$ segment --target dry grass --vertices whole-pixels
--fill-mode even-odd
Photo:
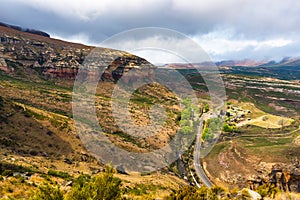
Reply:
[[[248,122],[247,124],[255,125],[264,128],[280,128],[291,125],[291,124],[293,121],[294,120],[289,118],[278,116],[273,115],[269,114],[267,114],[249,121]]]
[[[139,173],[130,173],[130,175],[126,175],[116,174],[116,176],[123,180],[123,187],[131,188],[132,192],[131,195],[129,192],[128,196],[135,199],[143,199],[147,198],[154,199],[159,199],[170,194],[172,191],[177,190],[182,187],[187,185],[187,183],[183,180],[175,176],[171,176],[167,174],[163,174],[159,172],[155,173],[148,175],[141,176]],[[136,186],[141,186],[146,189],[146,193],[139,195],[135,194],[142,191]]]
[[[280,194],[276,195],[275,200],[299,200],[300,198],[300,194],[294,193],[278,193]],[[268,200],[268,198],[264,198],[267,200]]]
[[[252,112],[248,114],[247,113],[246,118],[251,118],[251,120],[247,120],[247,119],[237,124],[238,128],[239,127],[249,124],[258,126],[264,128],[282,128],[282,127],[291,125],[291,123],[295,120],[286,117],[278,116],[266,113],[263,111],[257,108],[254,104],[250,103],[239,103],[241,104],[237,104],[244,110],[249,110]]]

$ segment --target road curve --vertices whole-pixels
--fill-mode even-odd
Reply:
[[[196,138],[194,153],[194,164],[197,176],[201,179],[202,182],[205,186],[210,188],[211,187],[214,185],[207,176],[204,171],[200,162],[200,156],[201,138],[203,130],[203,122],[204,118],[210,117],[210,112],[203,114],[202,115],[199,120],[200,121],[199,124],[197,133]],[[218,110],[225,105],[221,98],[215,97],[216,98],[220,101],[220,105],[215,108]],[[197,183],[196,181],[196,185],[200,185]]]
[[[209,188],[213,186],[213,184],[207,176],[204,171],[200,162],[200,152],[201,138],[203,127],[203,118],[207,116],[205,115],[208,115],[208,113],[201,115],[200,122],[198,128],[198,132],[197,132],[195,145],[194,154],[194,164],[197,176],[201,179],[202,183],[207,187],[209,187]],[[199,185],[197,182],[196,185]]]

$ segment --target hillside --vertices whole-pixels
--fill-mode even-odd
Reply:
[[[9,183],[10,177],[0,184],[0,198],[10,196],[15,198],[28,197],[31,189],[36,189],[33,185],[38,185],[47,179],[56,180],[57,175],[46,175],[54,172],[69,174],[60,176],[57,181],[63,185],[65,181],[82,173],[92,175],[102,171],[104,165],[94,158],[82,143],[76,131],[72,114],[72,100],[73,84],[79,67],[90,52],[94,47],[71,43],[13,29],[9,27],[0,26],[0,145],[0,171],[5,178],[8,172],[12,172],[9,177],[21,173],[21,177],[30,171],[30,176],[24,184],[17,185]],[[155,136],[144,139],[135,138],[121,131],[115,123],[111,111],[111,96],[116,83],[123,73],[127,73],[131,70],[135,70],[136,75],[130,79],[137,79],[143,76],[143,68],[155,68],[152,64],[144,59],[125,52],[106,48],[98,48],[105,53],[103,59],[112,61],[104,72],[96,92],[97,119],[110,140],[118,146],[133,152],[146,152],[163,146],[175,133],[178,127],[175,121],[180,112],[177,100],[172,92],[157,84],[150,84],[142,87],[133,94],[130,103],[132,118],[137,125],[146,125],[149,120],[148,111],[150,106],[163,98],[167,114],[167,123],[163,130],[159,133],[159,137]],[[140,192],[134,196],[141,196],[149,194],[156,196],[165,195],[187,183],[168,172],[165,174],[157,173],[142,176],[138,174],[124,175],[119,174],[122,180],[126,181],[125,187],[129,190],[138,187],[150,188],[145,191]],[[161,180],[155,185],[151,184],[152,179]],[[24,188],[20,192],[17,187]],[[10,193],[7,188],[13,188]],[[137,65],[141,69],[135,69]]]
[[[29,198],[32,194],[42,190],[44,183],[50,184],[52,189],[58,187],[60,192],[67,196],[80,185],[92,186],[97,178],[106,176],[107,168],[92,154],[76,128],[72,108],[73,88],[79,69],[83,69],[83,84],[87,77],[96,78],[98,74],[83,67],[99,68],[104,69],[95,90],[95,99],[94,103],[96,118],[106,138],[117,147],[133,153],[149,153],[167,146],[183,124],[185,129],[178,133],[189,133],[203,125],[203,131],[196,143],[203,146],[211,144],[209,138],[214,138],[213,125],[220,123],[214,117],[210,96],[203,77],[185,64],[168,64],[167,68],[176,68],[190,83],[199,99],[196,106],[188,99],[179,99],[170,89],[155,82],[138,88],[131,94],[128,106],[129,116],[124,112],[113,113],[112,98],[117,84],[122,83],[129,85],[144,79],[151,81],[156,78],[155,72],[156,67],[144,59],[126,52],[107,48],[97,48],[103,62],[97,62],[84,65],[86,59],[95,48],[81,44],[71,43],[51,38],[36,31],[25,31],[21,28],[0,25],[0,198]],[[151,173],[138,173],[127,170],[126,164],[117,166],[111,182],[121,180],[122,197],[129,199],[160,199],[171,194],[170,198],[179,195],[214,195],[218,193],[219,197],[237,199],[250,196],[243,188],[247,187],[263,194],[262,187],[271,188],[268,194],[277,191],[276,185],[282,190],[287,191],[286,183],[290,184],[291,191],[299,193],[299,133],[300,120],[298,67],[288,68],[284,66],[264,66],[260,63],[249,60],[241,61],[225,61],[219,65],[233,65],[220,67],[221,74],[227,94],[227,110],[222,133],[219,141],[205,159],[195,159],[194,144],[178,153],[180,158],[170,165]],[[163,107],[166,113],[165,123],[158,133],[145,137],[138,137],[148,132],[142,128],[152,123],[153,116],[159,120],[160,110],[151,110],[152,106],[158,103]],[[227,188],[212,187],[211,190],[204,187],[203,177],[197,175],[196,164],[214,184]],[[134,131],[136,135],[127,133],[117,124],[116,115],[119,121],[127,122],[132,121],[134,125],[142,127],[138,132],[130,123],[124,123],[127,131]],[[200,70],[205,70],[211,66],[206,63],[197,64]],[[122,93],[114,100],[119,103],[127,100]],[[91,129],[85,129],[89,137],[98,134]],[[88,125],[89,120],[83,112],[79,114]],[[172,86],[179,89],[181,81],[175,81]],[[155,124],[150,131],[156,131],[159,124]],[[199,190],[186,185],[202,186]],[[287,58],[281,64],[294,62]],[[240,191],[229,191],[237,186]],[[164,78],[170,74],[159,74]],[[289,177],[287,183],[281,180]],[[85,111],[87,107],[82,107],[80,111]],[[184,105],[182,111],[180,103]]]

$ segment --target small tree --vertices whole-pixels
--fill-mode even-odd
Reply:
[[[209,105],[207,103],[204,105],[203,112],[205,113],[209,111]]]
[[[183,126],[181,129],[182,133],[185,134],[191,134],[193,131],[193,127],[189,126]]]

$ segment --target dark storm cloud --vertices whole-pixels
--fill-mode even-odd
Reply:
[[[1,21],[26,27],[40,29],[48,32],[55,37],[95,44],[119,32],[134,28],[153,26],[173,29],[188,35],[195,39],[202,45],[208,47],[208,52],[217,59],[237,55],[245,57],[250,54],[255,54],[263,49],[267,56],[272,57],[279,52],[278,48],[284,47],[284,49],[290,47],[294,50],[300,50],[295,46],[300,40],[300,29],[298,23],[300,20],[300,5],[297,1],[289,0],[283,1],[277,0],[260,0],[249,1],[233,0],[221,1],[213,0],[209,1],[177,0],[167,0],[163,1],[159,0],[145,1],[133,0],[121,1],[123,0],[113,1],[106,0],[100,1],[93,1],[67,0],[40,1],[36,0],[29,0],[25,1],[17,0],[3,0],[0,9],[0,13]],[[220,48],[226,48],[228,51],[220,51]],[[218,43],[214,42],[218,39]]]

